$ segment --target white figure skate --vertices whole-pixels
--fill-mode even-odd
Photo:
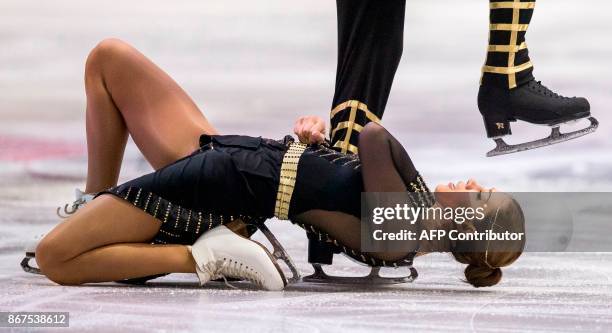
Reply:
[[[63,206],[63,211],[61,213],[62,207],[57,207],[56,214],[61,218],[66,218],[70,215],[74,214],[77,210],[89,202],[94,198],[95,194],[89,194],[85,193],[78,189],[75,189],[75,201],[71,204],[67,204]]]
[[[273,257],[264,246],[254,241],[241,237],[224,226],[219,226],[201,236],[190,249],[196,263],[196,270],[201,286],[212,280],[223,278],[236,278],[251,281],[259,287],[271,291],[280,291],[287,285],[287,281],[282,271]]]

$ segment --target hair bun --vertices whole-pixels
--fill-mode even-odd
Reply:
[[[466,281],[475,287],[487,287],[495,285],[501,280],[502,276],[502,270],[499,268],[492,268],[485,266],[481,266],[470,264],[466,267],[465,272]]]

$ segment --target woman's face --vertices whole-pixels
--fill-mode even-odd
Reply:
[[[483,192],[496,191],[496,188],[486,188],[482,186],[474,179],[470,179],[466,182],[460,181],[456,183],[449,182],[448,184],[441,184],[436,187],[435,192]]]
[[[481,194],[495,192],[498,190],[494,188],[488,188],[481,186],[475,179],[470,179],[466,182],[461,181],[456,183],[440,184],[435,189],[435,194],[437,202],[444,207],[450,207],[473,206],[475,200],[486,200],[487,198],[480,195],[473,195],[476,194]]]

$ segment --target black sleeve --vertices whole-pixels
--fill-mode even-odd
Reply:
[[[427,186],[418,172],[408,154],[401,144],[384,128],[380,125],[375,123],[371,123],[364,127],[359,139],[359,157],[361,161],[364,190],[367,192],[414,192],[420,194],[411,196],[418,205],[430,206],[434,204],[434,196],[430,192]]]
[[[332,145],[343,152],[358,153],[357,137],[362,128],[370,121],[380,122],[389,96],[393,80],[401,58],[403,47],[403,36],[405,12],[405,0],[337,0],[338,30],[338,63],[334,99],[330,116]]]

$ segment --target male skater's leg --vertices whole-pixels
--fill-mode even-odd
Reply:
[[[403,36],[405,12],[405,0],[337,0],[338,30],[338,63],[334,96],[332,110],[330,115],[331,127],[330,137],[333,145],[343,152],[357,153],[357,137],[362,128],[370,121],[380,122],[391,90],[393,80],[401,58],[403,47]]]
[[[483,116],[488,137],[495,138],[511,134],[510,121],[522,120],[530,123],[553,126],[557,126],[562,123],[590,116],[590,107],[588,101],[583,98],[568,98],[556,94],[534,79],[533,72],[533,65],[530,59],[525,38],[536,4],[535,0],[490,0],[490,28],[488,52],[483,71],[478,99],[479,109]],[[537,148],[535,146],[525,148]],[[549,143],[556,143],[564,140]]]
[[[405,12],[405,0],[337,0],[338,32],[338,60],[334,98],[330,117],[331,127],[330,138],[333,146],[344,153],[356,154],[358,150],[358,135],[368,122],[380,122],[389,96],[395,74],[400,62],[403,49],[403,35]],[[335,249],[328,243],[317,239],[316,234],[308,232],[309,244],[309,262],[315,264],[331,264]]]

